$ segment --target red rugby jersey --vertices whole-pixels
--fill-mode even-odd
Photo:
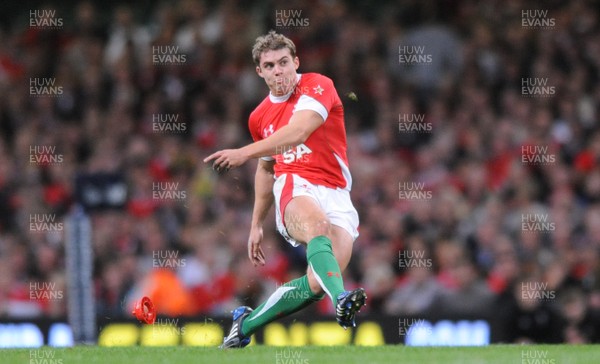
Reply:
[[[288,124],[293,113],[300,110],[312,110],[320,114],[325,122],[313,132],[304,143],[292,148],[282,146],[276,155],[272,156],[276,161],[274,168],[276,178],[285,173],[296,174],[314,184],[326,186],[332,188],[351,189],[352,181],[346,153],[347,146],[343,107],[341,100],[336,91],[332,80],[325,76],[315,73],[298,74],[299,80],[294,91],[287,95],[278,97],[270,94],[259,104],[249,117],[249,127],[253,140],[257,141],[266,138],[280,128]]]

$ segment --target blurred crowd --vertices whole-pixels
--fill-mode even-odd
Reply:
[[[333,79],[345,106],[349,161],[354,181],[352,198],[362,220],[353,258],[344,276],[347,287],[364,286],[369,296],[368,310],[396,316],[495,315],[506,325],[505,342],[599,342],[600,338],[600,9],[598,1],[475,1],[423,2],[293,1],[289,2],[182,0],[139,8],[126,5],[100,6],[88,1],[47,15],[55,26],[31,26],[29,8],[0,27],[0,317],[58,317],[66,315],[65,235],[64,223],[74,204],[74,179],[79,173],[118,172],[127,182],[129,198],[125,209],[93,212],[94,289],[99,316],[123,317],[141,295],[151,295],[161,313],[169,315],[223,315],[240,304],[256,305],[279,285],[304,273],[306,264],[302,248],[293,249],[276,233],[272,211],[264,224],[267,265],[257,269],[248,261],[246,244],[253,201],[254,161],[225,175],[218,175],[201,160],[217,149],[243,146],[251,141],[246,118],[269,90],[255,73],[250,51],[255,38],[272,28],[289,36],[297,44],[301,72],[320,72]],[[61,91],[42,96],[31,89],[31,79],[52,80]],[[547,82],[538,94],[524,88],[523,79]],[[180,126],[170,130],[156,126],[171,116]],[[420,61],[406,63],[400,55],[421,51]],[[32,217],[54,219],[55,225],[31,225]],[[420,119],[424,129],[406,130],[408,119]],[[331,315],[330,304],[324,300],[312,309]],[[44,288],[65,293],[61,297],[38,294]],[[418,194],[399,193],[408,186]],[[43,153],[31,146],[49,146]],[[287,18],[300,19],[287,27]],[[39,160],[40,153],[56,158]]]

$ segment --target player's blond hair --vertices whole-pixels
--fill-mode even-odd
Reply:
[[[271,30],[265,35],[259,36],[256,40],[254,45],[252,49],[252,55],[254,63],[258,66],[260,66],[260,58],[263,52],[270,50],[278,50],[284,48],[289,48],[292,58],[296,57],[296,49],[295,45],[292,40],[281,34],[277,33],[273,30]]]

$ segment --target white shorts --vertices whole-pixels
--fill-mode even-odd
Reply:
[[[339,188],[335,189],[319,185],[315,185],[300,176],[292,174],[285,174],[278,177],[275,182],[273,187],[273,191],[275,199],[276,215],[276,225],[279,232],[291,245],[296,246],[300,244],[289,235],[284,223],[283,214],[287,205],[293,197],[302,196],[311,196],[326,214],[331,224],[338,226],[347,231],[354,240],[359,236],[358,228],[359,224],[358,214],[351,201],[349,191]]]

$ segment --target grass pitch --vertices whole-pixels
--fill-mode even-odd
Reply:
[[[0,363],[23,364],[67,364],[76,363],[143,364],[162,363],[166,364],[207,363],[226,364],[233,363],[314,364],[330,363],[351,364],[406,363],[449,363],[548,364],[558,364],[597,363],[600,357],[600,345],[583,345],[579,346],[561,345],[494,345],[486,347],[409,347],[397,345],[366,347],[353,346],[319,347],[314,346],[292,347],[253,346],[240,350],[222,350],[215,348],[185,347],[134,347],[112,348],[93,346],[80,346],[69,348],[7,349],[0,350]]]

